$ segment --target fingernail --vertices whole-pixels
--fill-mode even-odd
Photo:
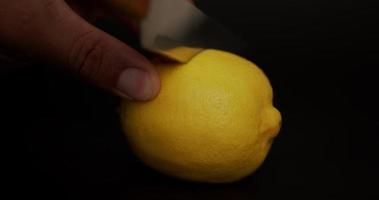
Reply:
[[[156,92],[154,90],[154,86],[150,75],[146,72],[142,70],[135,68],[126,68],[120,75],[117,84],[116,93],[125,98],[129,98],[135,100],[148,100],[154,97]]]

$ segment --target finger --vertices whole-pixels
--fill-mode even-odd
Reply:
[[[114,91],[122,96],[129,97],[136,100],[147,100],[156,96],[159,90],[159,80],[157,74],[152,65],[149,61],[137,52],[120,41],[91,25],[74,13],[64,1],[54,0],[16,0],[11,3],[5,4],[0,15],[0,38],[12,46],[16,46],[19,50],[27,53],[33,56],[38,56],[56,63],[90,81],[104,88]]]

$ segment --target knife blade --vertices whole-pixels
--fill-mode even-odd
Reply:
[[[112,7],[122,14],[133,16],[139,18],[140,32],[140,41],[141,47],[149,51],[179,62],[187,62],[194,56],[205,49],[218,49],[238,54],[245,48],[245,44],[232,33],[220,24],[206,15],[199,9],[187,0],[111,0]]]

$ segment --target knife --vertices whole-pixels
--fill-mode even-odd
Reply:
[[[140,44],[143,49],[157,54],[178,62],[186,62],[205,49],[217,49],[239,54],[244,50],[245,44],[228,30],[214,20],[209,17],[187,0],[109,0],[110,5],[113,10],[122,15],[131,17],[138,20],[140,28]]]

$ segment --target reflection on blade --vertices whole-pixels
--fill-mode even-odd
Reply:
[[[149,6],[149,11],[147,16],[142,20],[141,27],[141,43],[144,48],[180,62],[186,62],[203,49],[210,48],[224,50],[238,54],[242,52],[245,45],[232,34],[207,16],[201,11],[186,0],[151,0]]]
[[[197,54],[204,50],[204,48],[201,48],[193,46],[183,46],[181,42],[174,41],[164,36],[159,35],[155,38],[154,42],[154,46],[150,48],[150,51],[154,52],[160,55],[168,58],[175,61],[184,63],[188,61]]]

